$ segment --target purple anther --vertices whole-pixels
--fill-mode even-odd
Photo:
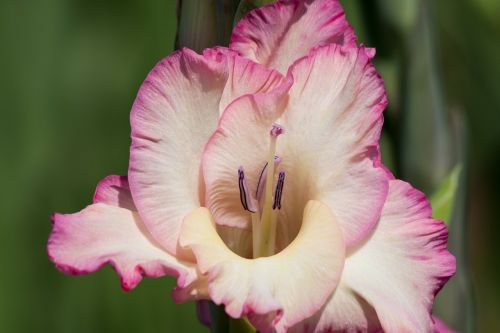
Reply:
[[[270,135],[274,137],[276,137],[284,133],[284,128],[281,126],[277,124],[273,124],[272,127],[272,129],[270,131]]]
[[[266,161],[266,163],[262,170],[260,174],[259,179],[257,186],[256,196],[255,197],[257,198],[258,202],[261,202],[263,194],[265,190],[265,186],[267,177],[267,168],[268,164]],[[281,161],[281,159],[279,156],[275,156],[274,159],[274,167],[276,168]]]
[[[275,191],[274,201],[273,205],[273,209],[281,209],[281,201],[284,183],[285,175],[285,171],[281,170],[279,173],[278,179]]]
[[[244,209],[253,213],[257,212],[254,202],[253,198],[251,198],[251,195],[248,189],[248,186],[245,178],[244,171],[242,166],[240,166],[238,170],[238,180],[240,195],[240,200],[242,205]]]

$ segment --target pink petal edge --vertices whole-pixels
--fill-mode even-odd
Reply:
[[[379,140],[383,122],[383,112],[387,106],[388,102],[383,80],[371,61],[375,55],[375,49],[366,47],[362,44],[358,47],[351,45],[342,45],[331,44],[312,48],[307,55],[295,61],[288,70],[287,77],[295,82],[290,91],[290,96],[294,95],[296,89],[301,96],[305,85],[311,85],[314,67],[322,68],[316,74],[328,81],[330,73],[329,65],[324,65],[328,62],[332,62],[332,67],[339,66],[335,64],[334,59],[345,57],[354,59],[354,64],[349,64],[361,73],[356,74],[354,69],[350,69],[349,76],[342,89],[352,81],[355,82],[356,78],[350,78],[351,76],[362,75],[362,82],[368,86],[355,92],[363,92],[367,94],[370,89],[376,92],[376,97],[363,97],[363,101],[369,100],[371,105],[361,105],[368,110],[364,113],[356,115],[351,114],[351,118],[356,117],[360,119],[356,124],[366,123],[371,125],[361,131],[361,127],[353,129],[353,132],[363,132],[366,137],[358,146],[364,149],[365,156],[371,160],[373,166],[379,173],[379,177],[386,180],[381,186],[382,190],[376,205],[377,209],[372,209],[372,214],[366,221],[363,229],[358,231],[353,235],[344,234],[347,247],[354,247],[367,237],[377,222],[386,199],[389,188],[388,181],[394,178],[391,172],[383,165],[381,161]],[[304,99],[313,101],[301,107],[297,112],[313,109],[319,98],[324,103],[323,99],[326,94],[318,94],[318,97]],[[328,86],[328,82],[322,82],[317,89],[312,89],[313,93]],[[347,226],[340,220],[341,227],[345,233]],[[342,207],[331,206],[338,213]],[[293,107],[294,102],[290,99],[289,104]],[[302,74],[308,67],[310,71]],[[285,110],[285,116],[291,111]],[[352,136],[350,133],[346,133],[346,137]],[[326,200],[324,197],[315,199]],[[298,81],[306,82],[298,84]],[[335,84],[334,80],[329,84]],[[342,97],[336,96],[336,100]],[[361,96],[356,99],[362,100]],[[335,107],[339,108],[338,102]],[[301,79],[302,75],[306,79]]]
[[[207,141],[215,129],[220,115],[228,104],[242,95],[270,90],[281,84],[282,75],[241,57],[233,51],[219,47],[205,50],[201,56],[188,49],[175,52],[158,63],[149,74],[140,89],[131,113],[132,141],[129,168],[129,178],[132,195],[146,226],[155,239],[173,255],[184,256],[177,243],[182,220],[186,214],[204,204],[203,193],[203,180],[200,172],[201,154]]]
[[[144,276],[151,277],[159,277],[167,275],[176,277],[178,287],[182,288],[192,283],[196,278],[196,270],[194,264],[180,261],[170,255],[151,239],[136,212],[130,209],[133,205],[128,187],[127,176],[112,176],[105,178],[99,182],[94,197],[94,203],[81,211],[73,214],[51,214],[52,229],[47,246],[47,251],[49,258],[61,272],[71,275],[82,275],[91,273],[108,264],[119,274],[123,290],[128,291],[136,287]]]
[[[355,46],[356,42],[356,37],[352,28],[345,18],[344,11],[338,0],[319,0],[308,2],[301,0],[292,0],[290,1],[281,1],[253,10],[242,19],[234,28],[230,43],[230,48],[237,51],[242,55],[252,60],[285,73],[288,67],[297,59],[306,55],[311,48],[332,43],[337,44]]]

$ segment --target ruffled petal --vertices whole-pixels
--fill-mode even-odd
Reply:
[[[191,249],[195,254],[200,272],[209,276],[209,296],[216,304],[224,304],[226,312],[231,316],[237,318],[247,315],[253,324],[262,332],[284,332],[298,322],[312,315],[321,308],[337,285],[342,271],[345,249],[340,230],[337,225],[335,217],[327,206],[317,201],[310,201],[304,209],[304,219],[301,230],[296,239],[283,251],[273,256],[254,259],[245,259],[230,251],[216,232],[215,223],[208,209],[200,208],[188,215],[184,222],[179,244]]]
[[[312,47],[333,43],[338,44],[355,46],[356,38],[353,30],[346,20],[344,12],[338,0],[321,0],[311,1],[295,0],[293,1],[281,1],[252,11],[237,24],[233,31],[230,44],[230,48],[237,51],[242,55],[252,60],[285,73],[290,65],[296,60],[306,55]]]
[[[368,239],[357,248],[348,252],[340,284],[324,308],[312,317],[298,324],[291,332],[316,333],[335,331],[358,332],[379,332],[381,327],[385,332],[434,332],[443,329],[440,322],[431,318],[431,309],[435,295],[455,271],[455,259],[447,250],[446,245],[448,232],[443,222],[432,219],[430,206],[424,195],[406,183],[398,180],[391,180],[389,194],[378,224]]]
[[[177,277],[177,284],[182,287],[191,284],[196,277],[196,268],[192,263],[181,262],[164,250],[150,238],[140,218],[136,212],[123,208],[101,203],[96,203],[75,214],[53,214],[53,228],[48,243],[48,253],[50,258],[60,270],[68,274],[77,275],[90,273],[109,263],[119,273],[123,290],[129,290],[135,287],[141,280],[143,276],[158,277],[169,275]]]
[[[392,180],[390,184],[389,195],[378,224],[368,239],[355,250],[347,254],[342,280],[338,289],[350,290],[350,298],[348,302],[366,302],[374,308],[384,332],[434,332],[434,327],[431,312],[434,296],[455,272],[455,259],[448,251],[446,247],[448,232],[443,222],[432,219],[430,206],[424,195],[406,183],[398,180]],[[354,322],[345,317],[343,322],[331,314],[346,306],[347,302],[338,303],[334,295],[321,315],[317,317],[316,326],[335,329],[347,325],[362,329],[368,323],[376,324],[374,321],[356,317],[359,322]],[[324,332],[319,329],[310,332]]]
[[[237,56],[234,52],[220,48],[206,50],[202,56],[185,48],[167,57],[155,66],[142,85],[132,109],[131,117],[132,139],[129,168],[129,181],[135,203],[146,226],[156,240],[172,254],[184,255],[177,252],[177,241],[182,220],[187,213],[200,206],[203,200],[200,170],[200,156],[205,143],[215,129],[220,114],[228,103],[240,95],[270,89],[281,81],[281,75]]]
[[[287,184],[282,199],[288,235],[281,235],[293,238],[300,228],[300,219],[293,216],[300,216],[299,208],[309,199],[319,200],[329,205],[336,215],[347,246],[352,246],[364,238],[372,229],[378,219],[387,195],[389,174],[381,167],[378,142],[383,121],[382,112],[387,105],[387,101],[382,80],[371,63],[374,52],[363,47],[358,48],[329,45],[311,51],[308,57],[302,59],[292,66],[289,73],[292,77],[294,82],[289,92],[289,101],[282,117],[278,121],[286,130],[279,143],[278,153],[282,158],[281,166],[287,173]]]
[[[337,216],[347,246],[352,246],[367,236],[376,223],[387,195],[389,174],[380,164],[378,141],[383,120],[382,112],[387,103],[383,83],[370,62],[374,51],[363,48],[342,47],[335,44],[313,50],[308,57],[297,62],[292,68],[279,93],[245,97],[237,100],[228,107],[219,123],[219,127],[206,146],[203,158],[203,170],[206,182],[207,203],[218,224],[248,228],[250,215],[241,207],[237,182],[237,169],[243,165],[250,191],[256,191],[256,185],[269,153],[269,130],[274,122],[281,124],[286,132],[278,138],[276,154],[281,157],[280,169],[286,170],[286,177],[279,220],[287,222],[278,224],[277,239],[278,248],[283,248],[300,230],[302,209],[309,199],[321,200],[329,205]],[[293,79],[293,84],[287,94],[287,86]]]

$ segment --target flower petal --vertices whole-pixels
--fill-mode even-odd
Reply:
[[[275,94],[264,94],[242,97],[229,105],[219,123],[219,127],[208,143],[203,156],[203,170],[206,182],[207,203],[218,224],[249,228],[249,214],[242,209],[239,198],[236,174],[239,166],[243,166],[250,190],[254,192],[262,169],[268,159],[269,133],[272,123],[277,122],[285,128],[285,134],[279,137],[276,154],[281,157],[280,169],[284,169],[287,175],[282,196],[282,207],[279,220],[287,222],[278,224],[277,237],[278,248],[283,248],[300,230],[302,209],[309,199],[319,200],[329,205],[336,214],[347,246],[352,246],[367,236],[376,223],[387,195],[389,174],[380,164],[378,141],[383,120],[382,112],[387,103],[382,81],[369,61],[374,52],[365,49],[330,45],[313,50],[309,56],[299,61],[291,68],[288,79],[294,81],[287,95],[283,95],[291,81],[285,81]]]
[[[237,51],[242,55],[252,60],[285,73],[290,65],[296,60],[304,56],[314,47],[331,43],[354,46],[356,41],[353,30],[346,20],[344,12],[338,0],[327,0],[305,1],[296,0],[294,1],[283,1],[253,10],[237,24],[233,31],[230,44],[230,48]]]
[[[128,176],[123,176],[111,175],[106,177],[98,183],[94,196],[93,201],[95,203],[103,203],[114,206],[125,208],[133,211],[137,210],[133,201],[130,191],[128,181]]]
[[[137,213],[127,209],[100,203],[96,203],[75,214],[53,214],[53,229],[48,242],[48,254],[51,259],[62,272],[75,275],[92,273],[109,262],[121,277],[121,283],[124,290],[129,290],[135,287],[141,280],[143,275],[150,277],[158,277],[166,275],[172,275],[178,278],[178,285],[182,287],[192,283],[196,276],[196,269],[193,264],[179,261],[164,250],[151,239]]]
[[[289,333],[311,333],[340,332],[353,333],[355,332],[380,333],[382,329],[374,309],[362,298],[341,282],[325,306],[319,311],[311,317],[299,323],[290,329]]]
[[[391,180],[389,194],[378,224],[368,239],[347,254],[340,284],[326,306],[314,316],[296,326],[292,332],[317,333],[330,331],[365,332],[379,332],[380,325],[384,332],[434,332],[434,326],[440,330],[439,322],[434,323],[430,313],[435,295],[455,271],[455,258],[446,250],[447,230],[443,222],[431,219],[431,208],[424,195],[406,183],[398,180]]]
[[[384,330],[388,332],[432,332],[433,325],[430,313],[435,295],[455,272],[455,259],[446,248],[448,232],[444,222],[432,219],[430,205],[423,194],[404,182],[394,179],[390,184],[389,194],[380,219],[370,238],[348,257],[342,280],[374,307]]]
[[[230,251],[216,232],[215,223],[208,209],[200,208],[188,215],[184,221],[180,241],[181,246],[190,247],[196,256],[199,270],[209,278],[209,295],[216,304],[224,304],[226,312],[231,316],[237,318],[246,315],[261,332],[270,332],[274,328],[278,332],[283,332],[296,323],[310,316],[323,306],[325,301],[336,287],[342,271],[345,247],[335,218],[327,206],[317,201],[310,201],[305,208],[302,228],[296,239],[283,251],[273,256],[254,259],[245,259]]]
[[[242,257],[248,258],[252,257],[252,230],[230,227],[218,224],[216,227],[217,228],[217,232],[221,238],[231,251],[237,254]]]
[[[432,219],[431,207],[424,194],[413,188],[407,183],[394,179],[390,184],[389,194],[383,209],[380,220],[369,239],[347,259],[346,270],[343,275],[343,281],[368,301],[375,309],[385,332],[415,331],[419,332],[432,331],[432,322],[430,313],[435,295],[455,272],[455,258],[447,250],[448,230],[442,221]]]
[[[382,113],[387,103],[383,82],[370,61],[373,51],[362,47],[358,48],[329,45],[311,51],[308,57],[302,59],[292,66],[289,73],[293,78],[294,83],[289,92],[289,99],[286,109],[278,122],[286,129],[277,152],[282,158],[281,166],[294,181],[287,182],[282,199],[286,220],[290,221],[287,226],[289,237],[294,237],[300,227],[300,219],[292,218],[301,212],[296,210],[310,199],[319,200],[329,205],[336,215],[347,246],[349,247],[366,237],[376,223],[387,195],[389,174],[380,165],[379,147],[378,142],[383,121]]]
[[[287,81],[273,92],[243,96],[232,103],[226,110],[219,123],[219,127],[207,143],[203,156],[203,170],[206,186],[206,205],[213,214],[217,224],[249,229],[250,225],[250,215],[242,207],[239,192],[237,173],[240,166],[244,167],[250,190],[254,193],[262,170],[268,157],[268,149],[270,140],[269,131],[273,123],[283,111],[287,97],[286,93],[292,81]]]
[[[177,241],[183,217],[201,204],[200,159],[201,153],[206,141],[215,129],[220,114],[228,103],[241,94],[270,89],[281,82],[281,75],[240,57],[231,51],[218,48],[206,50],[203,55],[184,49],[169,56],[156,65],[144,82],[141,87],[131,113],[132,141],[129,168],[129,181],[135,203],[148,229],[156,240],[172,254],[178,254]]]

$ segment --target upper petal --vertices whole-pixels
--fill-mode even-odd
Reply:
[[[155,66],[142,85],[132,109],[131,117],[132,139],[129,168],[129,179],[134,201],[148,229],[157,241],[172,254],[177,254],[177,241],[182,220],[188,212],[200,206],[203,199],[200,195],[202,183],[200,179],[200,155],[206,141],[215,129],[220,114],[233,99],[243,94],[270,89],[281,81],[281,75],[240,57],[228,50],[218,48],[206,50],[202,56],[185,48],[167,57]]]
[[[282,204],[277,233],[277,245],[281,249],[298,234],[302,220],[302,209],[309,199],[318,199],[329,205],[336,215],[347,246],[352,246],[367,236],[376,223],[387,195],[389,174],[380,164],[378,141],[383,120],[382,112],[387,102],[382,81],[370,62],[373,51],[363,48],[341,47],[335,44],[315,49],[309,55],[292,66],[286,81],[272,93],[245,96],[230,104],[219,122],[219,127],[206,146],[203,158],[203,170],[206,182],[207,204],[219,224],[246,228],[249,224],[249,214],[241,207],[237,183],[237,169],[243,165],[250,189],[254,191],[269,152],[269,130],[275,121],[285,128],[285,134],[279,137],[276,153],[281,157],[280,167],[287,173],[282,198]]]
[[[242,207],[239,194],[237,173],[240,166],[245,167],[245,174],[251,191],[255,192],[259,177],[268,156],[269,132],[273,122],[278,118],[283,111],[287,98],[286,93],[292,81],[288,81],[272,92],[262,94],[246,95],[234,101],[226,110],[221,119],[217,130],[210,139],[205,148],[203,156],[203,172],[206,184],[206,205],[212,213],[217,224],[241,228],[249,228],[250,216]]]
[[[295,0],[293,1],[283,1],[253,10],[238,23],[233,31],[230,44],[230,48],[237,51],[242,55],[257,62],[285,73],[290,65],[296,60],[306,55],[312,47],[333,43],[344,45],[355,45],[356,39],[353,30],[346,20],[344,12],[338,0],[321,0],[311,1]]]
[[[278,153],[282,158],[281,167],[290,175],[282,198],[285,217],[291,222],[287,225],[289,237],[295,235],[300,227],[300,219],[292,218],[300,214],[299,208],[310,198],[320,200],[329,205],[336,215],[346,243],[348,247],[362,240],[371,230],[376,223],[387,195],[389,174],[380,165],[379,146],[378,142],[383,121],[382,112],[387,104],[383,82],[370,61],[373,54],[373,50],[335,45],[329,45],[312,50],[309,55],[292,66],[289,73],[292,77],[294,82],[289,92],[289,100],[286,108],[278,122],[287,130],[281,139]]]
[[[285,332],[290,327],[301,320],[310,316],[320,309],[336,286],[342,270],[345,248],[334,216],[326,205],[316,201],[310,201],[305,208],[302,228],[296,239],[283,251],[273,256],[254,259],[244,259],[228,249],[216,232],[215,223],[209,211],[205,208],[199,208],[185,218],[179,244],[192,249],[197,259],[198,267],[202,273],[208,274],[209,282],[208,288],[211,299],[218,304],[224,304],[226,312],[231,316],[237,318],[246,315],[261,332]]]
[[[100,203],[89,206],[80,212],[73,214],[53,214],[53,228],[48,243],[48,252],[49,256],[59,269],[68,274],[87,274],[95,271],[106,264],[110,263],[120,276],[123,289],[129,290],[135,287],[141,280],[142,276],[155,277],[170,275],[177,277],[179,286],[189,285],[196,277],[196,269],[193,264],[180,261],[164,250],[151,239],[137,213],[127,209]]]

